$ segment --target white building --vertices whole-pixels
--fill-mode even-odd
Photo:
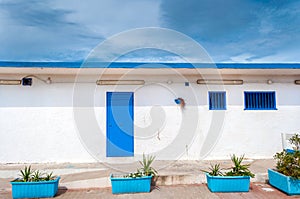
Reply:
[[[140,159],[142,153],[157,155],[157,159],[174,159],[191,160],[212,159],[228,159],[230,154],[244,154],[249,158],[272,158],[273,154],[282,149],[281,133],[297,132],[300,128],[300,87],[295,80],[300,80],[300,64],[219,64],[215,65],[199,64],[194,65],[178,63],[160,65],[156,64],[140,65],[136,63],[115,63],[104,69],[100,63],[91,67],[80,68],[80,63],[1,62],[0,75],[0,163],[47,162],[93,162],[97,161],[110,162]],[[176,98],[182,98],[185,103],[184,107],[175,103]],[[106,80],[119,80],[118,83]],[[29,84],[32,79],[32,86],[21,84]]]

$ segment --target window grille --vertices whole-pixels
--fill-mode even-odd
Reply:
[[[209,110],[226,110],[226,92],[209,92]]]
[[[244,92],[244,96],[245,110],[276,110],[276,106],[275,91],[269,91],[267,92]]]

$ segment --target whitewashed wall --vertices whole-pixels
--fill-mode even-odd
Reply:
[[[153,76],[138,77],[141,79],[146,79],[146,86],[98,86],[94,83],[84,83],[84,86],[94,88],[94,107],[90,107],[95,111],[95,116],[99,130],[105,137],[106,122],[105,95],[106,91],[135,91],[135,148],[136,158],[143,153],[155,153],[159,159],[184,159],[197,160],[205,157],[201,152],[205,138],[210,136],[209,133],[215,133],[219,135],[211,145],[210,152],[205,159],[228,159],[230,154],[244,154],[249,158],[272,158],[273,154],[282,149],[280,133],[300,131],[300,87],[292,83],[274,83],[269,85],[263,82],[259,83],[253,83],[245,81],[245,85],[224,87],[227,93],[227,111],[209,111],[207,103],[207,90],[218,90],[221,88],[211,86],[209,89],[205,86],[195,84],[195,78],[190,78],[190,86],[185,86],[183,81],[174,79],[173,83],[169,84]],[[88,146],[83,145],[81,137],[82,133],[78,131],[74,117],[73,100],[73,83],[60,83],[46,84],[35,79],[32,87],[18,86],[0,86],[0,163],[47,162],[96,162]],[[267,90],[276,91],[277,110],[267,111],[245,111],[243,98],[245,90]],[[105,158],[105,139],[98,141],[101,152],[97,157],[102,161],[112,161]],[[184,120],[191,129],[186,131],[186,139],[177,137],[180,128]],[[183,97],[186,101],[186,107],[182,110],[174,102],[175,97]],[[213,119],[213,114],[225,115],[218,121]],[[221,124],[221,131],[213,132],[215,126]],[[245,76],[241,78],[247,80],[256,79]],[[87,133],[94,129],[86,129]],[[196,122],[197,128],[192,129]],[[171,143],[176,140],[175,145]]]

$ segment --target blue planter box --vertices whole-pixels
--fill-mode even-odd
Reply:
[[[291,149],[285,149],[287,153],[295,153],[295,150]]]
[[[274,170],[270,169],[268,169],[268,171],[269,183],[273,186],[281,190],[289,195],[299,195],[300,193],[300,180],[294,179],[290,177],[284,175]]]
[[[14,199],[17,198],[41,198],[54,197],[58,190],[58,186],[60,177],[58,177],[54,180],[50,181],[30,182],[20,182],[12,181],[10,182],[12,186],[12,196]]]
[[[207,184],[210,191],[213,192],[247,192],[249,191],[250,183],[250,176],[212,176],[207,173],[206,174]]]
[[[119,177],[115,177],[112,175],[111,174],[110,178],[112,186],[112,192],[113,194],[126,193],[131,193],[146,192],[150,192],[152,176],[146,176],[134,178],[127,178]]]

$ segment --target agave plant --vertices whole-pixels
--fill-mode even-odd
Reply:
[[[210,169],[209,167],[210,172],[209,173],[208,171],[209,175],[214,176],[221,176],[223,175],[222,171],[221,173],[220,164],[216,164],[214,165],[210,164]]]
[[[151,166],[151,165],[153,162],[155,158],[155,156],[149,156],[148,154],[146,157],[144,153],[143,156],[143,161],[139,161],[140,165],[141,163],[142,168],[139,169],[139,173],[140,172],[145,176],[155,176],[157,175],[157,171],[152,167]]]
[[[234,165],[231,169],[230,171],[225,173],[226,176],[249,176],[253,178],[255,175],[249,170],[250,166],[250,164],[242,164],[243,158],[244,160],[244,155],[240,156],[242,157],[237,157],[234,153],[231,157],[231,160]]]
[[[45,182],[46,181],[54,180],[55,178],[55,176],[53,176],[53,172],[50,173],[45,175],[47,176],[44,177]]]
[[[200,171],[202,171],[209,174],[209,175],[214,176],[223,176],[223,173],[221,171],[220,164],[210,164],[209,171],[205,170],[200,169],[202,170]]]
[[[123,176],[125,178],[135,178],[145,176],[155,176],[157,175],[157,171],[152,167],[151,166],[155,158],[155,156],[151,156],[147,155],[146,157],[143,153],[143,160],[138,162],[141,164],[142,168],[137,169],[137,172],[133,173],[130,173]]]
[[[31,170],[31,166],[27,167],[26,165],[24,169],[25,170],[20,170],[21,176],[22,177],[21,181],[26,182],[32,181],[31,180],[31,179],[33,171]]]
[[[45,175],[38,170],[35,170],[37,171],[34,171],[32,175],[32,179],[31,180],[35,182],[37,182],[43,180],[44,180],[42,176]]]
[[[21,178],[20,178],[15,181],[22,182],[30,182],[47,181],[54,180],[56,176],[53,176],[53,172],[49,173],[42,173],[42,172],[38,170],[34,171],[31,168],[31,166],[25,166],[24,170],[20,170],[21,175],[20,173]]]

